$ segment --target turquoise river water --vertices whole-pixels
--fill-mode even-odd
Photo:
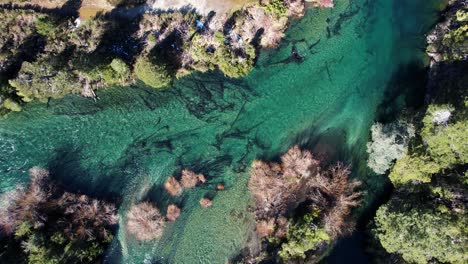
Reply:
[[[368,205],[382,191],[385,178],[371,174],[365,167],[365,148],[371,124],[378,118],[391,115],[418,94],[424,78],[410,78],[421,73],[427,63],[424,53],[425,34],[436,21],[442,1],[430,0],[337,0],[333,10],[310,10],[306,16],[292,26],[278,49],[262,51],[254,71],[245,78],[236,80],[228,79],[216,73],[194,74],[179,80],[165,90],[157,91],[134,86],[111,88],[98,93],[98,102],[72,95],[46,104],[31,103],[20,113],[15,113],[0,122],[0,193],[28,182],[27,170],[35,165],[47,167],[58,181],[71,190],[78,190],[91,195],[120,201],[121,224],[125,221],[125,212],[130,204],[146,199],[152,200],[164,211],[169,203],[177,203],[182,209],[181,217],[174,223],[169,223],[161,240],[145,243],[138,242],[121,228],[106,257],[108,263],[224,263],[244,246],[252,230],[252,218],[247,209],[250,199],[246,187],[251,160],[275,158],[295,143],[310,148],[324,159],[345,161],[353,165],[353,176],[361,179],[368,194],[366,200]],[[168,176],[179,174],[182,167],[206,174],[207,184],[189,191],[175,199],[163,191],[162,184]],[[305,58],[301,64],[287,61],[293,47]],[[213,206],[205,210],[197,203],[205,195],[213,199]],[[215,191],[218,183],[226,184],[225,191]]]

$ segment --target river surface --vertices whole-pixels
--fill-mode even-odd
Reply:
[[[45,166],[67,189],[121,202],[119,213],[123,224],[128,205],[148,198],[164,211],[169,203],[177,203],[182,209],[181,217],[174,223],[168,224],[163,237],[150,243],[139,243],[121,227],[105,259],[111,263],[188,263],[224,263],[245,245],[252,230],[252,218],[247,209],[250,199],[246,187],[250,163],[255,159],[274,159],[295,143],[310,148],[325,160],[342,160],[353,165],[353,176],[361,179],[367,192],[365,206],[376,201],[383,189],[385,178],[371,174],[365,167],[365,148],[371,124],[377,119],[389,118],[415,98],[423,98],[424,70],[427,60],[424,54],[425,34],[436,21],[442,1],[430,0],[392,1],[388,0],[337,0],[333,10],[310,10],[304,18],[292,25],[279,49],[263,51],[253,72],[243,79],[232,80],[215,73],[193,74],[177,81],[165,90],[157,91],[136,86],[111,88],[98,93],[98,102],[72,95],[60,100],[52,100],[47,104],[29,103],[21,113],[14,113],[0,123],[0,192],[28,182],[27,170],[33,166]],[[163,191],[162,184],[170,175],[180,173],[181,167],[206,174],[207,184],[189,191],[175,199]],[[287,60],[293,47],[305,58],[301,64]],[[198,202],[204,195],[213,198],[213,206],[207,209],[201,208]],[[343,250],[328,261],[344,263],[339,256],[352,256],[354,252]],[[216,192],[216,185],[222,183],[226,190]]]

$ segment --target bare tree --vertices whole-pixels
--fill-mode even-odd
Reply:
[[[168,206],[166,214],[166,217],[169,221],[174,222],[180,215],[181,210],[176,206],[176,205],[172,204]]]
[[[126,227],[127,231],[135,236],[138,240],[147,241],[152,240],[158,238],[162,236],[165,225],[165,221],[158,209],[148,202],[142,202],[142,203],[135,205],[131,207],[127,214],[127,220]]]
[[[248,187],[255,201],[255,216],[257,220],[257,231],[260,237],[270,236],[274,234],[278,237],[285,237],[288,229],[288,222],[286,217],[292,212],[303,202],[307,202],[320,209],[325,229],[333,238],[352,230],[353,223],[347,219],[352,209],[360,204],[362,193],[355,190],[360,186],[360,182],[355,180],[349,180],[350,168],[340,163],[322,171],[318,160],[314,159],[312,154],[306,150],[301,150],[298,146],[294,146],[281,156],[281,164],[275,163],[266,163],[262,161],[254,161],[252,165],[251,174]]]
[[[183,190],[182,187],[178,181],[173,177],[169,177],[165,183],[164,182],[164,187],[168,193],[172,195],[173,196],[177,196],[181,194]]]

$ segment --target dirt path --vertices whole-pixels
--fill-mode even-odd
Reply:
[[[235,9],[239,8],[244,5],[248,3],[257,2],[256,0],[153,0],[151,5],[153,9],[159,9],[163,10],[174,9],[178,9],[189,6],[196,8],[201,14],[207,14],[212,11],[214,11],[218,14],[228,13]]]
[[[143,5],[132,8],[115,8],[105,0],[83,0],[78,12],[81,19],[87,19],[94,16],[99,12],[107,12],[112,11],[112,14],[117,16],[134,17],[151,10],[176,10],[185,7],[192,7],[202,14],[207,14],[212,11],[220,14],[229,13],[249,3],[257,2],[259,0],[152,0]],[[62,15],[76,15],[76,10],[62,8],[67,4],[68,0],[31,0],[19,3],[11,0],[0,0],[0,8],[7,9],[18,9],[33,10],[37,12],[48,13],[58,13]]]

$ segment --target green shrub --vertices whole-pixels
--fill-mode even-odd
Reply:
[[[139,80],[143,81],[145,84],[154,88],[161,88],[166,86],[170,84],[172,78],[169,72],[165,66],[152,63],[148,58],[140,57],[137,61],[135,65],[135,74]]]
[[[402,156],[396,163],[389,176],[390,180],[395,184],[403,184],[414,181],[419,182],[426,183],[430,182],[433,175],[447,169],[453,168],[458,165],[468,163],[468,132],[468,121],[465,113],[466,109],[458,109],[458,111],[447,105],[430,105],[423,120],[423,125],[420,134],[423,144],[415,147],[409,152]]]
[[[114,58],[116,59],[113,59],[110,65],[110,66],[119,76],[122,80],[128,79],[130,76],[130,69],[128,65],[125,62],[118,58]]]
[[[247,75],[253,69],[255,56],[255,48],[249,44],[245,44],[244,56],[240,56],[228,46],[224,45],[216,51],[215,56],[216,64],[220,71],[224,73],[227,76],[233,78],[238,78]]]
[[[50,98],[58,99],[63,97],[68,94],[79,92],[81,87],[77,81],[75,76],[71,73],[69,69],[64,68],[56,61],[61,59],[59,58],[50,58],[52,59],[39,60],[33,63],[27,62],[23,63],[17,78],[10,81],[10,85],[15,88],[19,96],[23,97],[23,100],[27,102],[37,98],[40,101],[45,102]]]
[[[9,98],[6,98],[2,103],[3,108],[7,109],[11,111],[18,112],[22,110],[22,108],[20,104]]]
[[[47,16],[40,16],[36,21],[35,26],[36,24],[36,29],[38,33],[48,38],[55,38],[56,34],[57,25],[53,22],[51,18]]]
[[[287,8],[282,0],[270,0],[265,6],[265,11],[268,13],[273,14],[278,17],[282,17],[286,16]]]
[[[316,211],[306,215],[297,222],[291,225],[290,226],[287,235],[287,242],[283,243],[278,255],[284,260],[299,258],[303,259],[307,256],[304,254],[308,251],[313,250],[317,248],[319,244],[323,243],[327,243],[331,240],[330,236],[326,233],[324,228],[322,227],[315,226],[314,222],[317,222],[318,215],[318,211]]]
[[[455,215],[451,215],[434,211],[430,209],[415,208],[407,211],[402,211],[403,205],[393,209],[390,206],[386,205],[378,209],[375,219],[377,227],[376,229],[377,235],[382,245],[388,252],[401,254],[406,261],[413,263],[434,263],[435,261],[446,263],[466,263],[467,258],[465,251],[467,246],[466,236],[468,229],[463,217]],[[422,206],[417,203],[416,206]]]
[[[415,154],[412,155],[408,154],[404,154],[395,164],[389,176],[390,179],[394,185],[398,185],[405,184],[411,182],[416,182],[425,183],[430,182],[433,174],[437,173],[441,169],[440,165],[435,162],[429,157],[425,155],[421,155]]]

